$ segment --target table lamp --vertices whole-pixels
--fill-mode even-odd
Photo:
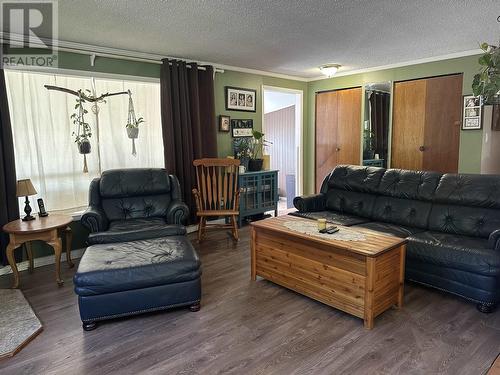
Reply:
[[[27,215],[21,220],[26,221],[34,220],[36,218],[31,215],[32,210],[29,201],[28,196],[32,196],[38,194],[34,187],[30,179],[17,180],[16,195],[18,197],[25,197],[25,206],[24,211]]]

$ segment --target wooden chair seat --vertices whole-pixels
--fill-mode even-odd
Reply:
[[[197,210],[196,214],[200,219],[198,230],[198,240],[201,241],[207,227],[218,228],[231,228],[234,239],[238,241],[238,228],[236,219],[239,214],[239,203],[238,172],[240,161],[228,158],[224,159],[208,158],[203,159],[198,159],[193,162],[196,170],[197,186],[192,192],[196,200]],[[207,217],[222,217],[229,217],[229,224],[207,224]]]

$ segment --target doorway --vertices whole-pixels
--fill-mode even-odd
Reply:
[[[303,164],[302,151],[302,137],[303,91],[297,90],[267,86],[263,86],[263,116],[262,127],[265,139],[272,143],[265,152],[270,156],[270,168],[278,171],[278,189],[280,200],[278,206],[278,212],[284,213],[293,207],[293,198],[302,194],[302,168]]]

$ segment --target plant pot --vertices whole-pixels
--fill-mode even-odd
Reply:
[[[81,140],[83,141],[78,142],[78,147],[80,155],[81,154],[89,154],[91,151],[91,144],[89,140],[87,139]]]
[[[139,128],[137,127],[127,127],[127,132],[128,138],[133,139],[137,139],[138,137],[139,132]]]
[[[251,171],[258,171],[262,170],[263,163],[263,159],[250,159],[248,165],[248,170]]]

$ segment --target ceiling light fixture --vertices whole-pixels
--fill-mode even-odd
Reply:
[[[333,77],[341,66],[342,65],[336,64],[326,64],[319,67],[319,68],[322,73],[323,74],[328,77]]]

